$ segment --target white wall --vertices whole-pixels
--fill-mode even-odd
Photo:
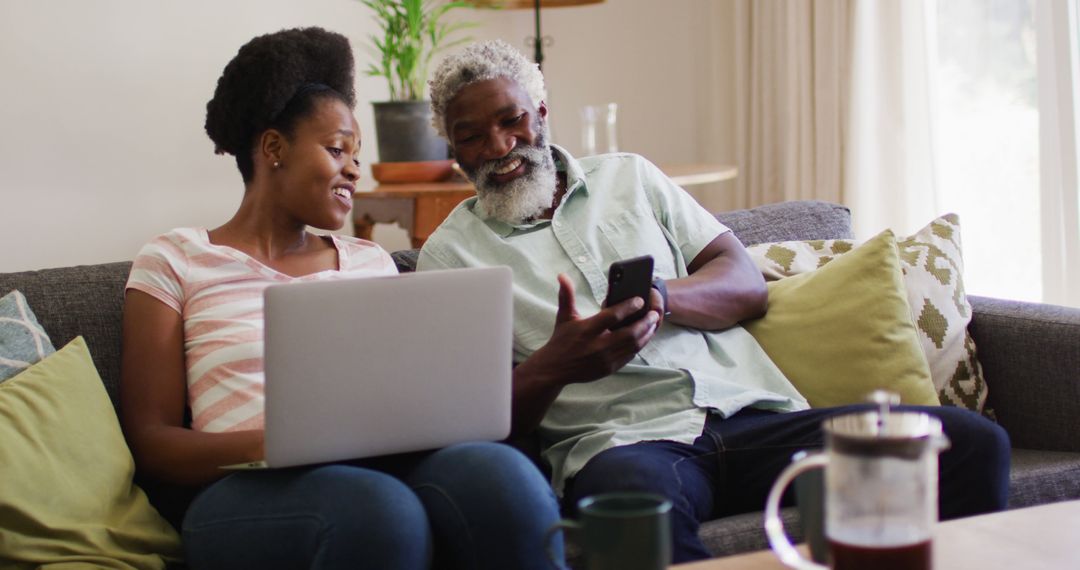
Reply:
[[[188,0],[182,3],[135,0],[5,0],[0,3],[0,244],[0,272],[131,259],[145,240],[172,227],[191,225],[214,227],[232,216],[243,189],[231,157],[216,156],[202,128],[205,109],[221,70],[242,44],[255,35],[287,27],[319,25],[348,35],[362,70],[370,57],[363,47],[375,26],[364,7],[356,0]],[[600,5],[544,11],[544,33],[555,38],[545,62],[556,141],[577,150],[578,108],[590,102],[619,102],[621,147],[660,162],[734,161],[728,133],[733,122],[733,98],[727,94],[723,70],[730,56],[724,29],[731,3],[706,0],[610,0]],[[523,48],[533,24],[531,11],[461,12],[484,24],[471,34],[477,38],[500,37]],[[383,82],[358,74],[358,118],[366,142],[360,157],[367,165],[375,159],[370,101],[386,98]],[[390,250],[405,247],[404,233],[392,226],[380,226],[374,237]],[[708,207],[722,207],[730,186],[719,184],[695,190]]]

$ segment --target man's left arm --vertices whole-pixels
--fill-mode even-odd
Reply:
[[[666,321],[683,326],[705,330],[720,330],[728,328],[744,320],[762,316],[766,311],[768,293],[763,276],[735,235],[728,230],[714,238],[687,266],[688,277],[665,281],[668,294]],[[658,295],[654,292],[654,300]]]
[[[684,190],[675,184],[654,165],[643,160],[640,171],[645,192],[652,206],[656,220],[662,226],[671,246],[681,251],[686,263],[685,277],[666,280],[668,314],[663,319],[679,325],[702,330],[720,330],[728,328],[744,320],[761,316],[766,312],[768,291],[763,277],[738,238]],[[656,309],[664,306],[660,294],[654,289],[650,305]]]

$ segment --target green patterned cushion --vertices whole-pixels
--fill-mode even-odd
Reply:
[[[976,354],[975,345],[967,329],[971,316],[971,308],[966,297],[962,280],[963,268],[959,220],[955,214],[947,214],[936,219],[912,236],[898,239],[897,244],[911,316],[918,329],[920,342],[929,364],[934,384],[942,404],[961,407],[990,414],[985,408],[988,390]],[[853,240],[810,240],[751,245],[748,250],[768,281],[815,270],[855,247]]]
[[[899,395],[903,404],[938,405],[938,399],[910,312],[903,286],[895,238],[891,232],[886,231],[819,270],[808,272],[769,283],[768,310],[764,317],[742,323],[778,367],[814,408],[865,402],[868,395],[876,389],[886,389]]]
[[[4,381],[55,351],[49,338],[28,305],[24,296],[15,289],[0,299],[0,382]]]

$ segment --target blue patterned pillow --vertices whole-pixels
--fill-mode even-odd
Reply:
[[[5,381],[55,351],[47,334],[38,322],[21,292],[15,290],[0,298],[0,382]]]

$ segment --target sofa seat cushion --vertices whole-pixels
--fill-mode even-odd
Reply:
[[[699,530],[699,536],[711,553],[715,556],[729,556],[741,553],[770,548],[764,530],[764,513],[759,511],[731,516],[706,522],[702,524]],[[780,510],[785,530],[793,543],[799,543],[804,539],[797,508],[789,507]]]
[[[1063,452],[1013,448],[1012,453],[1012,462],[1010,476],[1010,485],[1009,508],[1019,508],[1067,500],[1073,500],[1080,496],[1080,452]]]

